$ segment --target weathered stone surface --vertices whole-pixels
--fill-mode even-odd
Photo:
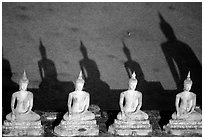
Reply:
[[[124,121],[116,119],[115,120],[115,121],[113,125],[109,126],[108,132],[112,134],[118,135],[121,136],[144,136],[149,135],[152,131],[152,127],[149,122],[149,120],[137,121]]]
[[[76,120],[74,121],[70,120],[68,121],[62,120],[60,124],[56,127],[55,127],[54,131],[57,136],[97,136],[99,133],[99,128],[96,123],[96,120],[80,121],[76,121]]]
[[[172,120],[172,118],[166,126],[164,126],[165,131],[171,134],[180,136],[181,135],[192,133],[195,133],[202,134],[202,121],[194,121],[178,120]]]
[[[150,123],[149,120],[140,120],[142,121],[137,120],[133,121],[127,121],[115,119],[114,122],[114,123],[119,125],[122,124],[127,124],[131,125],[138,124],[149,124]]]
[[[4,124],[2,127],[3,131],[3,136],[42,136],[44,132],[44,130],[41,124],[41,121],[40,120],[36,121],[28,122],[17,122],[15,121],[13,122],[6,120],[5,119]]]

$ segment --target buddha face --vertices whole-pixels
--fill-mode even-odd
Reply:
[[[27,89],[28,83],[26,81],[25,83],[21,83],[20,86],[20,90],[26,91],[25,90]]]
[[[192,84],[188,83],[189,84],[184,84],[184,90],[186,91],[190,91]]]
[[[76,84],[76,90],[82,91],[84,84],[85,83],[79,82],[77,83]]]
[[[135,80],[133,83],[133,81],[129,83],[129,89],[131,90],[135,90],[136,86],[137,86],[137,82]]]

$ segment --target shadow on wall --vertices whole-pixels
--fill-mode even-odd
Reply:
[[[100,108],[103,109],[109,109],[110,106],[113,105],[112,102],[109,85],[100,79],[100,72],[96,63],[96,62],[88,57],[87,49],[86,48],[82,42],[83,41],[80,41],[81,47],[80,45],[80,50],[83,56],[83,59],[79,61],[80,67],[82,71],[85,81],[84,90],[90,93],[90,104],[94,104],[99,105]]]
[[[3,107],[2,112],[2,116],[3,114],[2,118],[5,118],[6,114],[10,113],[11,111],[11,98],[13,93],[18,91],[19,89],[19,85],[13,81],[12,81],[11,77],[12,79],[12,72],[10,64],[8,60],[3,57],[2,60],[2,109]]]
[[[132,73],[135,71],[136,75],[137,80],[138,78],[138,83],[136,89],[137,90],[141,92],[142,92],[143,96],[143,102],[145,102],[142,106],[143,109],[153,109],[157,108],[158,110],[161,106],[165,106],[165,104],[161,98],[163,98],[162,94],[164,93],[164,90],[160,82],[149,82],[145,80],[144,75],[139,63],[133,60],[131,56],[130,50],[129,49],[126,45],[124,41],[123,42],[123,49],[125,56],[126,54],[127,60],[124,64],[125,69],[127,72],[128,77],[131,78]]]
[[[57,73],[55,65],[53,61],[47,58],[46,49],[41,40],[40,38],[40,44],[39,48],[41,56],[41,59],[38,63],[39,70],[42,81],[39,86],[39,90],[37,92],[36,97],[37,109],[43,110],[66,111],[67,109],[67,98],[69,93],[73,91],[74,91],[74,86],[73,82],[67,81],[69,82],[64,82],[58,81],[57,77]]]
[[[161,14],[162,13],[158,13],[158,15],[160,19],[160,28],[161,30],[164,34],[167,39],[167,41],[161,44],[161,47],[165,56],[167,62],[175,82],[177,86],[177,90],[180,92],[183,91],[183,83],[186,78],[189,71],[190,71],[191,75],[191,80],[192,78],[193,83],[191,91],[197,94],[197,104],[201,106],[202,104],[202,67],[199,61],[194,53],[190,47],[186,44],[177,39],[172,28],[168,22],[167,23]]]
[[[167,39],[167,41],[161,44],[161,47],[163,51],[171,72],[175,82],[177,86],[177,90],[173,91],[172,89],[172,96],[169,92],[168,95],[169,100],[173,97],[175,102],[176,93],[177,94],[183,91],[183,83],[186,78],[189,70],[191,73],[191,78],[193,82],[193,85],[191,91],[197,94],[197,105],[202,106],[202,69],[201,65],[196,56],[190,47],[186,44],[177,39],[172,28],[169,23],[167,23],[161,14],[162,13],[158,13],[158,15],[160,19],[160,28],[161,30],[164,34]],[[175,110],[173,111],[172,112],[169,108],[169,106],[167,110],[161,110],[160,113],[161,118],[159,122],[160,127],[163,129],[163,126],[167,124],[171,118],[171,116]],[[175,107],[175,104],[171,105]],[[167,98],[167,102],[169,102]]]

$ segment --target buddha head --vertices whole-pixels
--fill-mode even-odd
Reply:
[[[136,75],[134,71],[132,75],[132,76],[129,80],[129,90],[135,90],[136,87],[138,82],[136,78]]]
[[[19,82],[19,86],[20,88],[18,89],[25,91],[27,88],[29,81],[27,78],[25,70],[24,71],[23,75]]]
[[[84,85],[84,81],[82,77],[82,71],[80,71],[78,79],[76,81],[76,87],[75,85],[76,89],[76,90],[81,91],[82,91]]]
[[[184,82],[184,90],[186,91],[190,91],[192,85],[192,81],[190,77],[190,72],[189,70],[188,75]]]

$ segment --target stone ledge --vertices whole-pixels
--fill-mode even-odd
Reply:
[[[197,129],[201,128],[202,130],[202,125],[189,125],[181,124],[183,125],[179,124],[175,125],[173,124],[169,124],[166,126],[169,126],[169,128],[173,128],[186,129]]]
[[[201,125],[202,125],[202,121],[191,121],[177,120],[171,120],[173,119],[169,120],[170,125],[171,124],[175,124],[188,125],[198,125],[196,124]]]
[[[150,124],[150,121],[149,120],[145,120],[139,121],[140,120],[130,121],[124,121],[116,119],[114,121],[115,124],[132,124],[130,125],[139,124]]]
[[[152,129],[151,127],[147,128],[140,128],[142,129],[136,128],[125,128],[127,129],[115,127],[116,126],[112,125],[110,126],[109,127],[108,132],[115,135],[124,136],[147,136],[151,134],[152,130]]]
[[[170,134],[178,136],[182,136],[188,134],[202,134],[202,128],[172,128],[168,125],[164,126],[164,128],[165,132]]]
[[[97,125],[93,127],[79,127],[74,129],[72,128],[66,128],[59,126],[55,127],[54,132],[55,135],[58,136],[98,136],[99,134],[99,128]]]
[[[40,136],[44,133],[44,129],[42,125],[41,126],[41,122],[39,119],[38,121],[24,122],[10,121],[6,120],[5,119],[4,124],[2,127],[3,132],[3,136]]]
[[[12,137],[19,136],[43,136],[44,131],[43,127],[39,127],[41,128],[33,128],[19,129],[3,129],[3,136],[8,136]]]
[[[36,126],[41,125],[41,121],[40,120],[36,121],[24,122],[11,121],[5,120],[4,122],[4,126]]]
[[[73,125],[77,125],[90,124],[96,124],[96,120],[95,119],[93,120],[89,120],[85,121],[85,120],[80,121],[74,120],[66,120],[68,121],[62,120],[61,123],[63,125],[69,125],[67,124],[71,125],[69,124]]]

